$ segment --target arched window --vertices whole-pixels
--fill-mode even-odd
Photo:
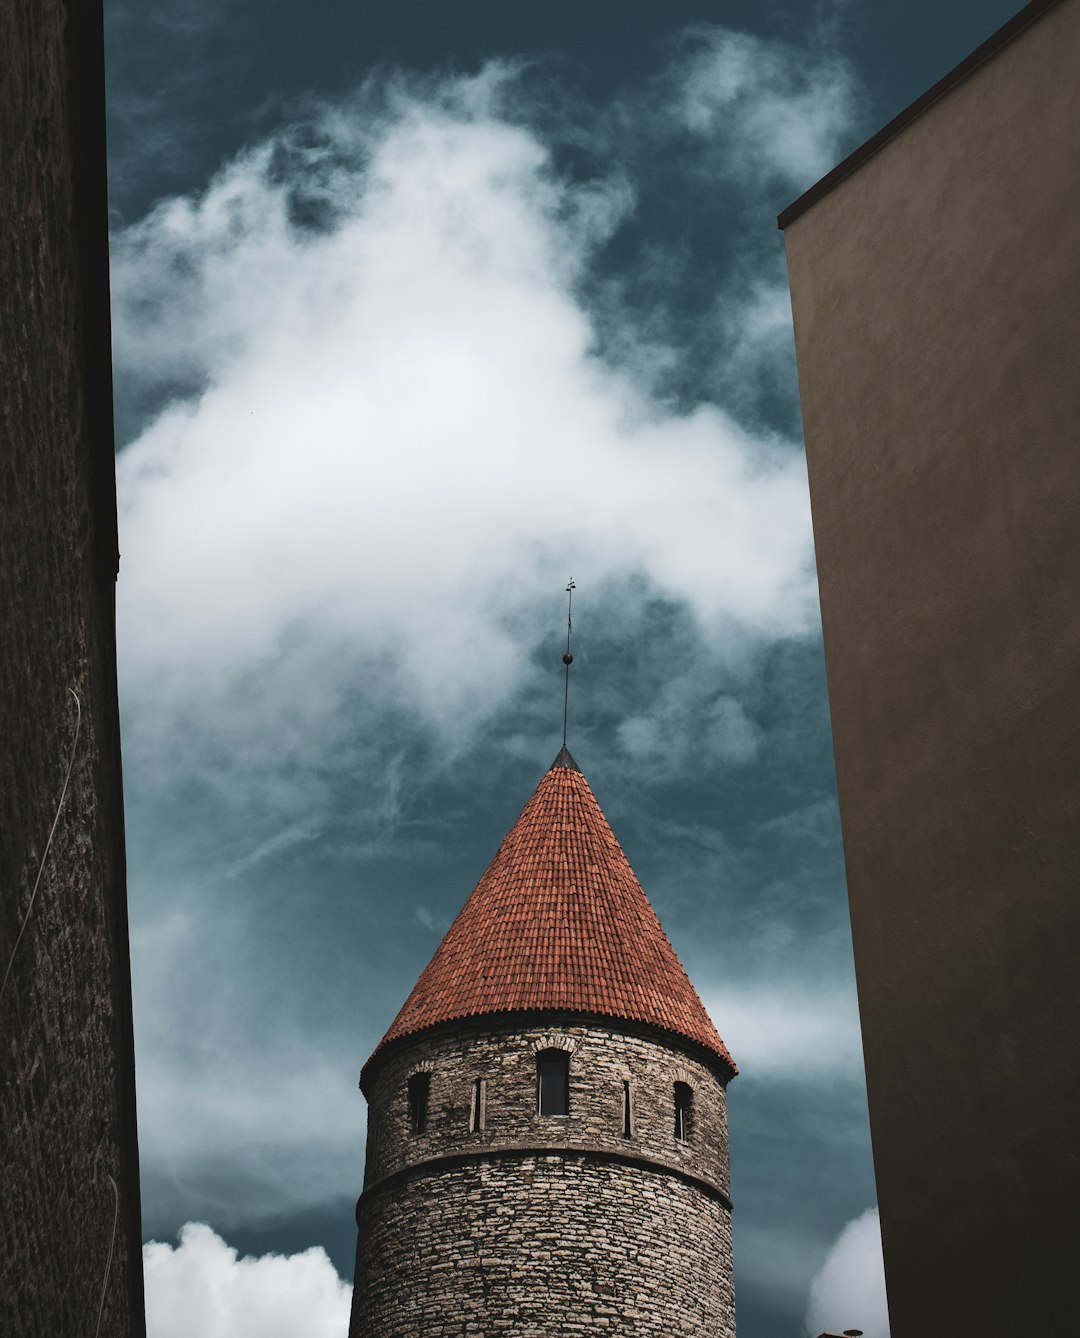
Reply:
[[[546,1050],[537,1054],[537,1109],[540,1116],[568,1116],[569,1055],[563,1050]]]
[[[693,1090],[689,1085],[683,1082],[675,1082],[674,1089],[675,1139],[685,1141],[689,1139],[692,1118]]]
[[[408,1080],[408,1094],[410,1129],[413,1134],[422,1134],[426,1130],[430,1084],[430,1073],[420,1072],[411,1076]]]

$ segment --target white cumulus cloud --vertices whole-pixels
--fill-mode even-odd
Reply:
[[[630,201],[621,181],[572,184],[558,178],[542,140],[498,114],[499,71],[425,93],[400,90],[380,116],[338,106],[256,147],[226,166],[201,198],[170,200],[115,238],[116,359],[133,383],[173,387],[174,396],[119,457],[121,533],[120,633],[129,747],[176,745],[169,766],[178,767],[196,732],[211,728],[245,776],[274,770],[273,758],[249,751],[272,721],[277,758],[316,771],[343,703],[360,693],[370,716],[403,709],[438,732],[463,735],[528,680],[529,617],[574,570],[595,588],[628,582],[688,604],[704,628],[751,640],[805,633],[816,620],[805,465],[794,447],[749,432],[715,403],[676,412],[655,403],[630,375],[602,363],[576,283]]]
[[[154,1241],[143,1246],[147,1338],[342,1338],[348,1328],[352,1288],[339,1278],[325,1251],[319,1246],[292,1256],[241,1257],[206,1224],[190,1222],[181,1229],[179,1246]]]
[[[840,1333],[846,1328],[861,1328],[866,1338],[889,1338],[889,1325],[878,1210],[874,1207],[847,1224],[838,1236],[810,1287],[805,1320],[805,1332],[811,1338],[825,1331]]]

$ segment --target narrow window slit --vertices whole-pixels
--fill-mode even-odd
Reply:
[[[674,1085],[675,1126],[675,1139],[681,1141],[688,1141],[690,1134],[692,1111],[693,1093],[692,1089],[688,1084],[677,1081]]]
[[[425,1132],[427,1124],[430,1086],[430,1074],[425,1072],[413,1074],[408,1080],[408,1094],[410,1129],[413,1134],[421,1134]]]
[[[470,1132],[480,1132],[486,1127],[486,1079],[476,1079],[473,1086],[473,1090],[470,1117]]]
[[[623,1138],[628,1139],[633,1136],[633,1118],[631,1092],[631,1086],[629,1080],[623,1080]]]

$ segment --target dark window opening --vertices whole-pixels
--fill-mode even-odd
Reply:
[[[682,1141],[688,1140],[690,1132],[693,1095],[692,1089],[688,1084],[681,1082],[675,1082],[674,1087],[675,1121],[675,1139]]]
[[[543,1116],[568,1116],[568,1094],[569,1056],[565,1051],[549,1050],[537,1054],[538,1113]]]
[[[486,1118],[486,1079],[477,1079],[474,1083],[470,1119],[470,1128],[472,1132],[479,1132],[485,1128]]]
[[[420,1134],[425,1133],[427,1122],[429,1093],[430,1089],[430,1073],[416,1073],[408,1079],[409,1116],[411,1133]]]
[[[629,1139],[633,1133],[633,1127],[630,1081],[623,1081],[623,1138]]]

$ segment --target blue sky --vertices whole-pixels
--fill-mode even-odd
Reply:
[[[174,4],[108,6],[113,295],[122,567],[118,594],[141,1147],[152,1338],[268,1332],[251,1312],[252,1276],[281,1334],[335,1332],[350,1280],[365,1119],[356,1075],[560,744],[565,581],[577,580],[570,744],[742,1072],[730,1091],[737,1300],[741,1338],[780,1338],[813,1325],[882,1331],[873,1185],[783,251],[775,213],[1006,20],[1012,6],[663,4]],[[245,1316],[195,1306],[210,1278]],[[306,1297],[295,1323],[278,1293]]]

